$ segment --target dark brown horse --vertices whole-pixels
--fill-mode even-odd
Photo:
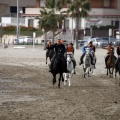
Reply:
[[[115,70],[115,65],[116,57],[114,55],[114,49],[111,49],[108,59],[106,60],[107,74],[108,75],[109,74],[111,78],[113,76],[114,68]]]

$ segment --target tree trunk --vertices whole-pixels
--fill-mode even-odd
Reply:
[[[54,43],[55,31],[53,31],[52,43],[53,45]]]
[[[46,47],[47,43],[47,32],[45,32],[44,35],[44,47]]]
[[[78,33],[79,23],[79,19],[80,18],[76,17],[76,26],[75,35],[76,45],[76,49],[78,49]]]

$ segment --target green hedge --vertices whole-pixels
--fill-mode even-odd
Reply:
[[[20,26],[20,30],[19,34],[21,35],[32,36],[34,31],[36,34],[36,36],[41,36],[42,35],[42,31],[36,28],[29,26],[31,27]],[[16,26],[4,26],[6,27],[2,27],[0,31],[1,34],[5,34],[14,35],[16,34]]]

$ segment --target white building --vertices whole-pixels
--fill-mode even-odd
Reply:
[[[115,28],[119,28],[120,24],[120,0],[89,0],[89,1],[91,4],[92,9],[91,10],[89,13],[89,18],[85,19],[81,19],[79,26],[80,29],[83,29],[90,26],[91,24],[104,25],[113,25],[117,27]],[[37,27],[38,25],[38,20],[35,19],[35,17],[40,15],[40,9],[43,7],[45,7],[45,0],[19,0],[17,1],[19,1],[19,11],[21,11],[22,9],[23,13],[21,15],[19,12],[19,23],[23,24],[26,26],[32,26]],[[15,21],[16,15],[16,3],[17,0],[4,0],[0,0],[0,4],[1,8],[6,12],[0,12],[0,16],[1,14],[3,16],[2,20],[2,24],[16,24],[16,19]],[[75,21],[70,18],[66,18],[66,19],[64,22],[64,27],[67,28],[71,29],[72,27],[75,28]],[[63,3],[63,9],[67,9],[67,5],[64,5]],[[7,21],[7,17],[9,17],[8,19]],[[61,0],[62,3],[63,0]],[[15,18],[10,18],[13,17]]]

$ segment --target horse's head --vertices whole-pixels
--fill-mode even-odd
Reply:
[[[67,62],[70,63],[71,63],[73,55],[72,52],[68,52],[67,55]]]
[[[90,54],[90,48],[88,47],[85,49],[86,53],[86,54]]]
[[[110,50],[110,55],[114,55],[114,49],[112,47]]]

